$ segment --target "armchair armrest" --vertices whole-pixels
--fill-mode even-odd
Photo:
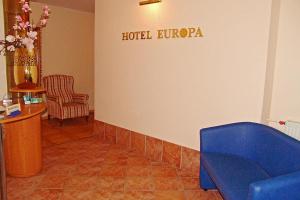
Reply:
[[[77,103],[81,103],[86,104],[88,103],[89,95],[85,94],[78,94],[74,93],[73,95],[72,93],[72,98],[73,102]]]
[[[47,101],[51,101],[55,102],[59,104],[59,106],[63,106],[61,105],[63,104],[62,101],[61,97],[57,96],[55,96],[47,95],[46,98],[47,96]]]
[[[300,171],[272,178],[266,180],[260,181],[250,184],[249,188],[249,192],[247,200],[286,200],[284,199],[291,200],[299,200],[300,198]]]

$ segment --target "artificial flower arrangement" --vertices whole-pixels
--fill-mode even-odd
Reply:
[[[28,1],[24,0],[20,0],[20,4],[22,8],[23,15],[17,15],[16,18],[16,23],[11,30],[15,33],[14,34],[10,34],[6,36],[4,40],[0,40],[0,54],[5,55],[7,51],[8,52],[13,52],[18,48],[26,48],[29,52],[33,50],[34,48],[34,42],[37,38],[38,33],[37,30],[45,27],[50,16],[50,10],[48,6],[46,4],[43,8],[43,11],[40,18],[39,22],[37,24],[31,23],[26,19],[29,14],[31,11]]]

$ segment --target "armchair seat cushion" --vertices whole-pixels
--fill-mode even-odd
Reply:
[[[71,118],[74,116],[80,117],[84,116],[88,116],[89,112],[89,108],[84,104],[78,103],[64,103],[62,107],[63,111],[63,117],[64,119]]]
[[[214,182],[221,191],[222,195],[227,199],[234,200],[246,200],[248,195],[249,185],[254,182],[271,178],[264,169],[263,169],[255,162],[239,156],[219,153],[201,153],[201,162],[210,175],[210,176]]]

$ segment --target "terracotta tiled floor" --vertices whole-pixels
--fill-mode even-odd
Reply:
[[[199,189],[197,177],[185,177],[176,169],[164,163],[154,163],[137,154],[134,150],[125,149],[120,146],[107,144],[99,139],[93,132],[93,119],[88,124],[82,119],[68,120],[63,127],[59,127],[58,123],[54,120],[43,120],[43,169],[41,173],[36,176],[28,178],[16,178],[8,177],[8,200],[74,200],[78,199],[87,200],[195,200],[220,200],[222,199],[217,192],[205,192]]]

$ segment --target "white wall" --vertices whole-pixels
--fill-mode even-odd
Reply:
[[[65,74],[74,76],[75,80],[75,92],[89,94],[90,98],[90,109],[93,109],[94,105],[94,13],[85,12],[49,5],[51,11],[51,15],[47,27],[43,29],[42,42],[42,68],[43,76],[53,74]],[[42,7],[43,4],[32,2],[31,4],[33,12],[32,16],[35,21],[39,19]]]
[[[260,121],[262,113],[265,78],[271,9],[271,0],[254,0],[250,1],[230,0],[191,0],[187,1],[177,0],[165,0],[161,3],[149,6],[138,6],[138,1],[101,0],[96,1],[95,22],[95,100],[96,119],[110,123],[195,149],[199,149],[199,137],[198,132],[200,128],[220,124],[239,121]],[[155,30],[162,28],[179,28],[188,26],[199,26],[203,29],[204,37],[199,39],[184,39],[139,41],[121,41],[121,33],[126,31]]]
[[[293,120],[300,121],[300,58],[299,54],[300,50],[300,25],[299,21],[300,17],[300,0],[285,0],[281,2],[280,15],[277,44],[277,48],[275,66],[275,74],[274,79],[272,101],[270,118],[274,120]]]
[[[6,66],[5,57],[0,55],[0,101],[4,95],[7,91],[7,87],[6,72]],[[4,39],[4,23],[3,6],[3,0],[0,0],[0,38],[3,39]]]

